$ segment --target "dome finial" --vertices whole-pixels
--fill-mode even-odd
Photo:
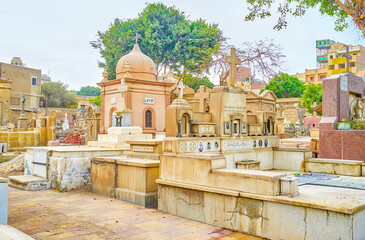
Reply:
[[[140,33],[139,35],[138,33],[137,31],[135,37],[132,38],[135,40],[135,44],[138,44],[139,37],[140,39],[141,37]]]

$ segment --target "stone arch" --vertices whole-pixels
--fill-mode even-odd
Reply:
[[[269,116],[271,117],[268,117],[267,122],[267,133],[272,135],[274,132],[273,132],[274,130],[272,124],[274,121],[273,117]]]
[[[116,113],[116,109],[117,111],[116,107],[112,107],[109,112],[109,127],[113,127],[116,126],[116,117],[115,119]]]
[[[155,129],[156,127],[155,112],[153,108],[151,107],[146,107],[143,111],[143,116],[142,114],[143,120],[143,129]]]

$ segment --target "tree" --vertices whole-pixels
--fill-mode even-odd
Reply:
[[[300,81],[297,77],[291,76],[285,73],[280,72],[280,74],[274,77],[265,88],[261,90],[261,92],[265,90],[271,90],[275,93],[278,98],[288,98],[301,97],[306,88],[304,83]]]
[[[89,103],[94,104],[97,106],[101,106],[101,96],[100,95],[94,98],[89,99]]]
[[[168,7],[159,2],[147,5],[137,18],[124,20],[116,19],[105,32],[99,31],[97,40],[91,42],[92,47],[99,50],[104,62],[99,62],[99,67],[106,67],[109,74],[109,79],[115,79],[116,76],[115,71],[116,65],[119,58],[131,51],[132,47],[135,42],[134,38],[137,31],[140,36],[139,40],[141,51],[153,59],[157,66],[158,74],[162,70],[172,69],[175,73],[181,72],[182,79],[186,73],[200,73],[209,68],[213,61],[212,55],[218,52],[221,42],[225,40],[221,31],[216,24],[208,24],[204,20],[200,19],[193,21],[189,20],[185,14],[174,7]]]
[[[236,48],[237,57],[241,58],[242,64],[247,67],[251,68],[252,72],[252,78],[259,76],[260,78],[267,79],[272,77],[277,74],[281,67],[284,61],[285,55],[282,54],[282,50],[281,46],[274,43],[272,39],[270,40],[266,39],[253,42],[252,43],[248,42],[243,43],[243,49]],[[213,69],[215,73],[219,76],[220,80],[220,85],[224,85],[226,83],[229,72],[230,65],[224,61],[225,57],[230,55],[230,48],[235,47],[226,43],[222,44],[218,54],[214,54],[214,60]]]
[[[309,113],[312,113],[313,111],[312,106],[315,101],[318,104],[322,102],[322,84],[314,85],[316,84],[311,83],[306,86],[306,89],[301,97],[301,101],[306,109],[307,109]]]
[[[44,82],[41,86],[41,93],[44,97],[46,101],[46,106],[49,107],[62,108],[73,107],[77,106],[77,100],[75,95],[68,91],[67,92],[68,85],[60,82]]]
[[[99,96],[100,94],[101,89],[99,87],[87,86],[85,87],[81,87],[80,91],[77,91],[77,95],[80,96]]]
[[[189,73],[188,72],[185,76],[184,80],[184,84],[188,86],[196,91],[198,90],[200,85],[204,85],[210,88],[211,90],[214,86],[214,85],[209,79],[207,76],[199,77],[197,77]],[[180,77],[181,75],[181,73],[176,76]]]
[[[288,14],[295,16],[303,16],[309,8],[316,8],[318,7],[321,14],[336,18],[335,25],[335,31],[342,31],[349,26],[348,21],[349,18],[364,35],[365,33],[365,0],[305,0],[307,1],[299,0],[246,0],[249,5],[248,9],[251,12],[245,17],[245,21],[252,21],[258,18],[265,18],[271,16],[270,8],[276,3],[279,4],[277,10],[280,15],[277,23],[274,27],[274,29],[280,30],[287,27],[286,18]]]

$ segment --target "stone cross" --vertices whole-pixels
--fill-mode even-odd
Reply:
[[[183,90],[185,87],[183,81],[180,80],[180,81],[177,88],[181,89],[179,91],[179,97],[177,98],[182,99],[183,99]]]
[[[24,95],[22,95],[21,102],[21,114],[24,114],[25,103],[26,99]]]
[[[135,44],[138,44],[138,39],[142,36],[138,34],[138,33],[137,31],[135,37],[132,38],[136,41]]]
[[[230,72],[229,77],[230,77],[229,81],[229,85],[232,87],[236,86],[235,85],[236,66],[237,65],[241,64],[241,59],[236,57],[236,50],[235,48],[231,48],[231,56],[225,56],[225,62],[229,63],[230,65]]]
[[[206,99],[208,99],[210,95],[206,90],[207,87],[205,85],[201,85],[199,88],[198,92],[195,95],[198,97],[199,101],[199,112],[205,112],[206,110]]]
[[[344,56],[342,57],[346,57],[347,62],[346,63],[347,72],[350,72],[350,64],[349,60],[353,58],[352,57],[349,53],[349,46],[347,45],[345,45],[346,49],[346,53],[342,55]]]

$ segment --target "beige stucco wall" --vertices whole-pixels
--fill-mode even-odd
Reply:
[[[11,107],[20,108],[21,106],[20,99],[23,93],[26,98],[25,108],[35,108],[39,107],[39,96],[41,93],[41,70],[21,66],[17,66],[5,63],[0,63],[1,67],[0,66],[1,72],[1,78],[8,79],[12,81],[11,88]],[[37,85],[32,86],[32,77],[37,77]]]

